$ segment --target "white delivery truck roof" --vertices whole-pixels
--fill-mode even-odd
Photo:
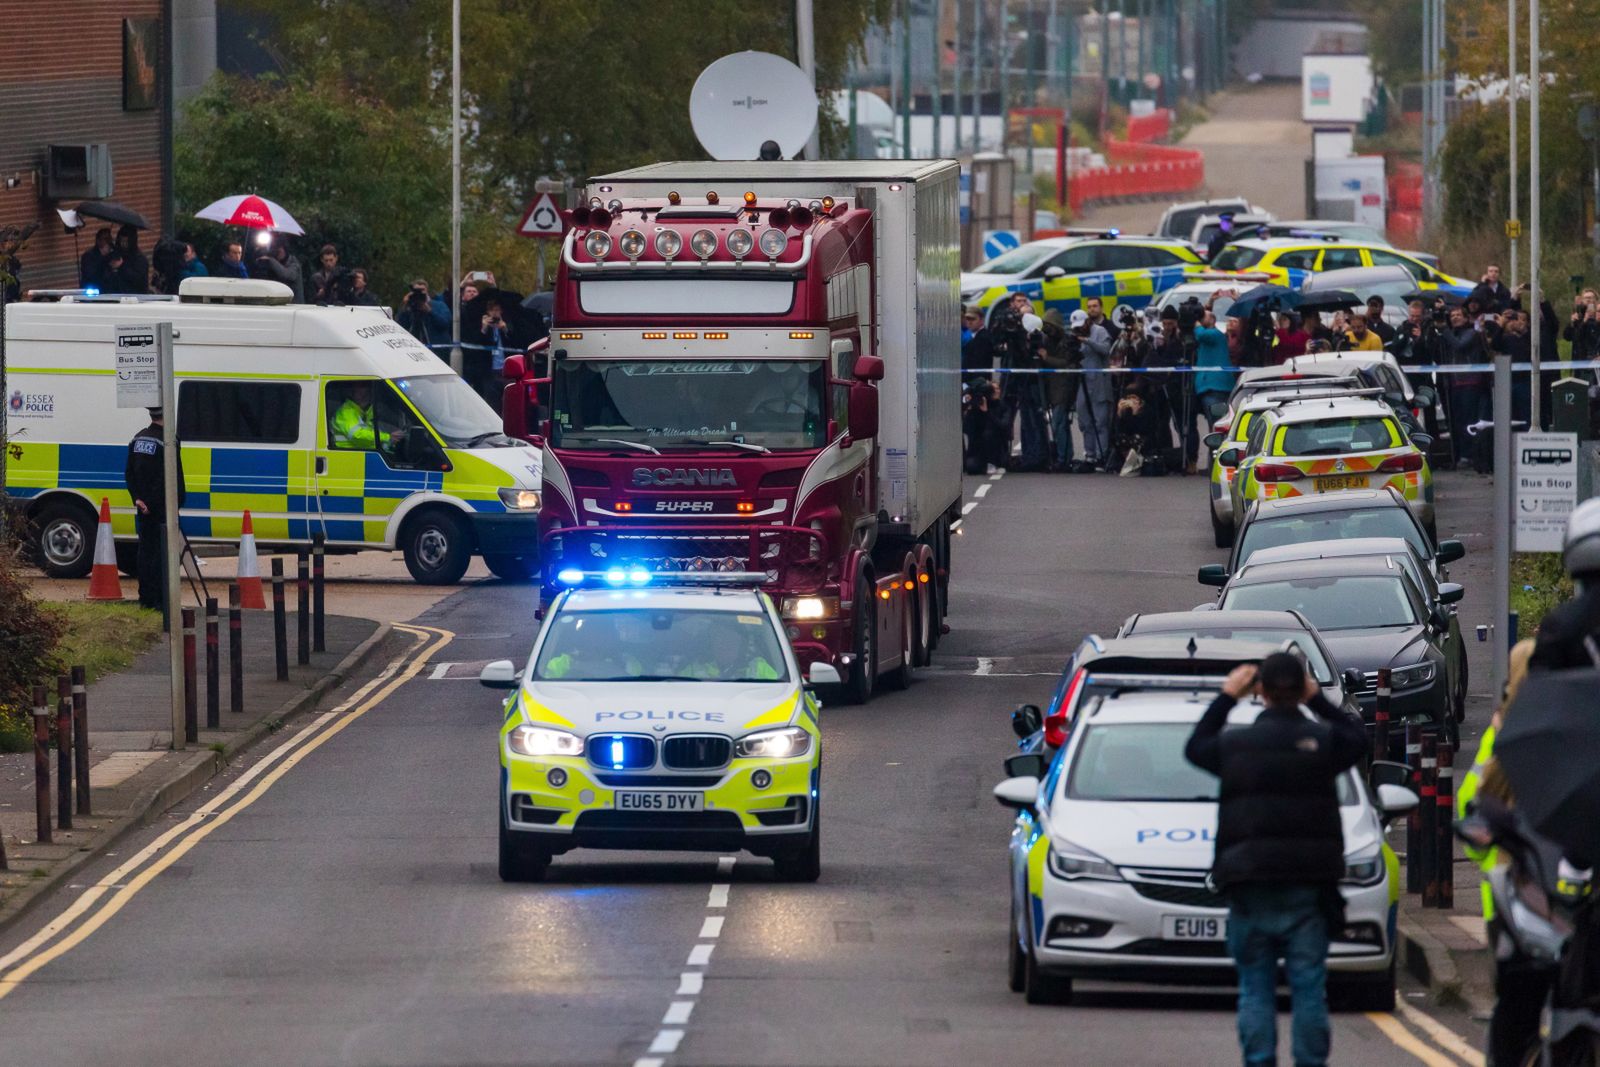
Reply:
[[[959,165],[954,159],[825,161],[665,161],[589,179],[587,197],[664,197],[672,191],[692,200],[713,189],[727,203],[736,203],[742,192],[807,201],[827,196],[874,211],[876,300],[872,323],[877,332],[876,354],[885,360],[886,374],[879,386],[879,501],[893,525],[904,524],[906,534],[919,535],[961,500],[961,456],[959,300]]]

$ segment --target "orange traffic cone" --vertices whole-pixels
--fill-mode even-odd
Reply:
[[[237,572],[237,581],[240,591],[240,607],[247,609],[265,609],[266,605],[261,577],[251,514],[249,510],[245,510],[243,515]]]
[[[102,497],[95,542],[94,557],[87,598],[91,600],[120,601],[124,599],[120,584],[108,498]]]

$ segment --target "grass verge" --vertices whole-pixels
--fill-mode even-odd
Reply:
[[[1560,553],[1514,553],[1511,562],[1511,582],[1510,601],[1511,609],[1519,614],[1519,638],[1534,637],[1545,614],[1558,604],[1574,596],[1573,583],[1563,570]]]

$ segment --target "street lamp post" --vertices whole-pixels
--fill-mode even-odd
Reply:
[[[451,14],[451,261],[452,306],[450,363],[454,372],[459,375],[463,372],[464,362],[461,347],[461,324],[462,310],[460,306],[461,261],[461,63],[460,48],[461,0],[453,0]]]
[[[1541,229],[1540,183],[1541,179],[1540,103],[1541,94],[1540,53],[1540,32],[1541,0],[1529,0],[1530,159],[1529,176],[1530,213],[1529,226],[1529,278],[1531,301],[1530,327],[1531,396],[1529,430],[1537,432],[1541,425],[1541,389],[1540,385],[1542,316],[1540,308]]]
[[[1508,74],[1507,87],[1509,130],[1509,186],[1507,224],[1506,229],[1509,246],[1509,273],[1511,286],[1515,288],[1518,283],[1518,242],[1520,235],[1519,206],[1519,162],[1520,148],[1518,135],[1517,38],[1517,0],[1507,0],[1508,36]]]

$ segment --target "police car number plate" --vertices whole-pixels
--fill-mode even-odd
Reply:
[[[703,810],[703,792],[618,790],[615,794],[615,808],[619,810],[674,812],[698,812]]]
[[[1225,917],[1177,916],[1163,916],[1163,939],[1175,941],[1219,941],[1226,939],[1227,929],[1227,921]]]
[[[1350,489],[1367,489],[1367,475],[1343,475],[1345,476],[1319,477],[1315,479],[1315,487],[1318,492],[1325,492]]]

